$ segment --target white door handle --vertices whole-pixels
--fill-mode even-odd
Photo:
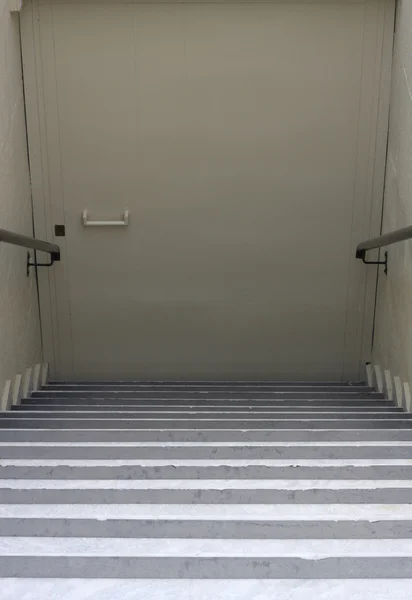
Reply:
[[[92,226],[102,227],[109,226],[129,226],[129,220],[130,214],[128,209],[123,212],[123,220],[94,220],[96,221],[89,220],[88,213],[87,209],[85,209],[82,214],[82,218],[83,226],[87,227]]]

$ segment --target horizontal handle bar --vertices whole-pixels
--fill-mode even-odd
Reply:
[[[100,227],[115,226],[119,226],[124,227],[129,225],[129,221],[130,215],[129,210],[125,210],[123,214],[123,220],[89,220],[88,213],[86,209],[82,212],[82,218],[83,226],[88,227]]]

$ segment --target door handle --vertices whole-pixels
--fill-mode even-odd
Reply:
[[[88,227],[92,226],[93,227],[120,226],[124,227],[129,225],[129,221],[130,215],[129,210],[125,210],[123,213],[123,220],[89,220],[88,212],[86,208],[82,214],[82,218],[83,226]]]

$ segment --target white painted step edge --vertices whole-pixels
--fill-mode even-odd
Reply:
[[[328,504],[324,505],[310,504],[306,505],[264,504],[200,504],[196,505],[186,504],[173,505],[161,504],[44,504],[32,505],[28,504],[0,505],[0,519],[41,519],[45,520],[64,519],[88,519],[100,521],[113,520],[169,520],[190,521],[194,520],[205,521],[249,521],[253,520],[272,521],[366,521],[371,522],[412,520],[412,504],[385,505],[355,504]]]
[[[274,579],[259,580],[255,579],[232,580],[194,579],[105,579],[0,578],[0,585],[4,600],[124,600],[230,600],[404,600],[410,600],[412,596],[412,579],[347,580],[330,579],[324,580],[302,579],[296,580]]]
[[[77,480],[29,479],[0,479],[0,489],[31,490],[163,490],[275,490],[293,491],[298,490],[368,490],[391,489],[412,489],[412,480],[308,480],[266,479],[262,480],[254,479],[202,480],[198,479],[192,480],[165,479],[155,480],[89,480],[85,479]]]
[[[293,557],[311,560],[319,560],[334,557],[382,557],[387,558],[412,556],[412,540],[361,540],[357,539],[339,540],[330,539],[324,540],[276,540],[258,539],[236,540],[218,539],[142,538],[138,539],[120,538],[86,538],[0,537],[0,556],[26,556],[49,557],[63,556],[70,557],[140,557],[144,558],[179,557],[195,558],[216,557],[263,557],[284,558]]]

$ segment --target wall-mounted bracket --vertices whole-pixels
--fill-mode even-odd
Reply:
[[[356,257],[357,258],[362,260],[364,264],[369,265],[384,265],[384,272],[386,276],[388,273],[388,251],[385,251],[384,255],[386,260],[382,261],[370,261],[366,260],[366,250],[362,250],[357,252]]]
[[[46,263],[43,263],[37,262],[36,257],[36,252],[35,255],[35,259],[33,263],[31,260],[31,256],[30,252],[27,252],[27,264],[26,262],[27,268],[27,276],[31,275],[30,274],[30,268],[33,267],[49,267],[53,266],[54,262],[60,260],[60,256],[58,256],[52,253],[50,255],[50,262]]]

